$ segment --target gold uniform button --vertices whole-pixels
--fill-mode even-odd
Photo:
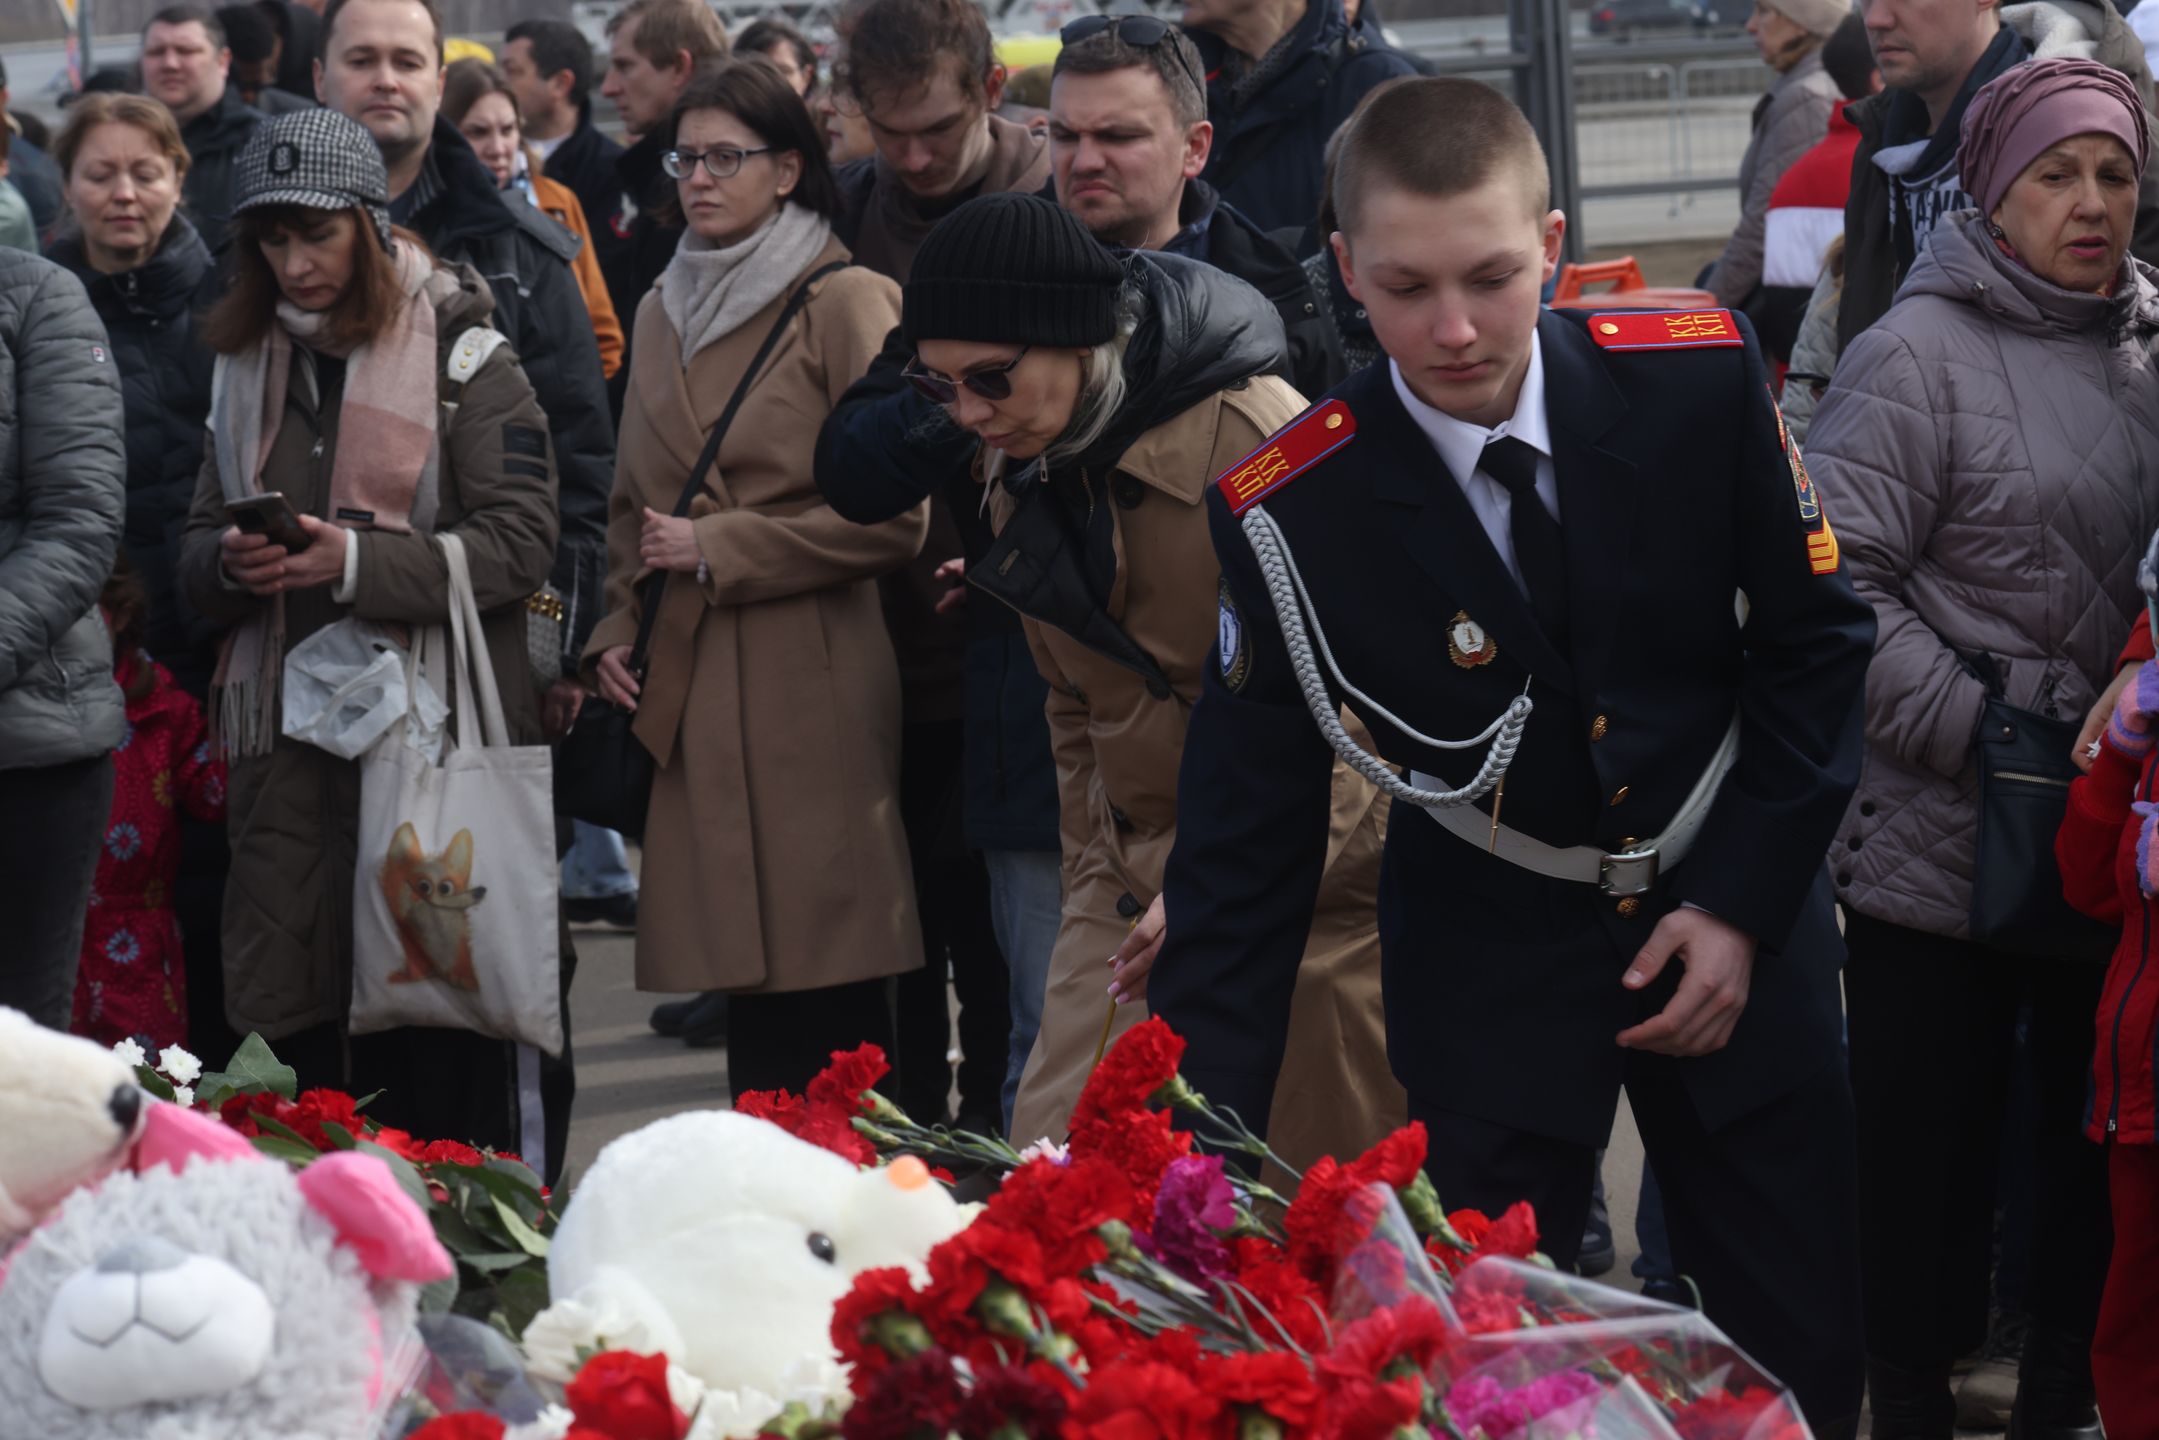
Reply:
[[[1625,801],[1630,793],[1630,787],[1623,785],[1612,795],[1609,803],[1612,807],[1616,807]]]
[[[1606,322],[1599,325],[1599,330],[1606,335],[1617,335],[1621,329],[1616,323]]]
[[[1620,917],[1630,919],[1637,915],[1641,907],[1640,900],[1636,897],[1627,897],[1618,901],[1616,908]]]
[[[1590,727],[1590,739],[1594,742],[1600,741],[1606,737],[1610,728],[1608,717],[1600,714],[1594,718]]]
[[[1621,853],[1632,852],[1640,846],[1641,842],[1638,837],[1629,836],[1622,839],[1620,843]]]
[[[1342,417],[1340,413],[1329,414],[1325,422],[1325,428],[1331,430],[1340,428],[1343,422]]]

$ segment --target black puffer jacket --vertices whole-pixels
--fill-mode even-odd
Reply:
[[[241,100],[237,86],[228,85],[218,103],[190,121],[180,132],[190,155],[190,168],[182,189],[186,214],[213,255],[223,250],[233,202],[233,162],[264,115]]]
[[[1323,312],[1323,296],[1288,249],[1221,198],[1211,185],[1198,179],[1187,181],[1178,216],[1180,228],[1162,250],[1200,260],[1251,284],[1272,303],[1284,324],[1290,367],[1284,374],[1308,400],[1331,389],[1348,373],[1327,316]]]
[[[197,317],[218,295],[216,268],[208,249],[184,215],[175,214],[154,257],[133,270],[107,275],[90,268],[79,233],[66,233],[50,248],[49,257],[79,278],[107,332],[122,384],[126,421],[127,503],[123,545],[146,590],[149,603],[146,647],[192,695],[205,696],[215,664],[218,628],[200,616],[178,591],[175,577],[182,535],[201,465],[214,357],[197,333]]]
[[[510,340],[544,412],[553,438],[559,488],[560,532],[558,554],[550,578],[569,611],[564,630],[564,674],[574,674],[577,657],[599,613],[604,564],[607,506],[613,483],[615,433],[591,322],[569,264],[579,242],[534,206],[507,201],[467,142],[448,122],[438,116],[428,151],[435,193],[402,221],[419,234],[440,260],[470,264],[488,284],[495,306],[490,324]]]

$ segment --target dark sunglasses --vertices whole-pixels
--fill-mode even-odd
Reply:
[[[1115,16],[1097,13],[1080,17],[1067,23],[1059,32],[1060,45],[1070,46],[1114,27],[1117,39],[1137,49],[1150,49],[1167,42],[1203,98],[1208,87],[1190,45],[1177,45],[1174,40],[1175,28],[1164,20],[1148,15]]]
[[[956,381],[942,375],[921,369],[918,357],[911,358],[903,368],[903,375],[921,395],[941,406],[955,403],[961,385],[984,399],[999,401],[1009,398],[1012,392],[1010,373],[1032,348],[1024,345],[1010,361],[969,372]]]

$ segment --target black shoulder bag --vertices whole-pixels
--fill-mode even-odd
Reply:
[[[656,762],[632,731],[633,715],[596,694],[586,697],[572,726],[558,746],[554,760],[554,804],[557,812],[635,838],[643,837]],[[814,272],[793,293],[741,378],[707,440],[671,513],[675,518],[685,517],[714,463],[728,429],[788,324],[808,299],[811,286],[846,265],[836,261]],[[649,648],[669,572],[657,571],[647,578],[640,595],[641,619],[626,667],[642,686],[647,671]]]
[[[2066,812],[2069,786],[2078,773],[2070,756],[2082,723],[2010,706],[1993,656],[1958,656],[1987,690],[1977,736],[1978,798],[1977,848],[1969,923],[1971,939],[2008,954],[2031,959],[2107,961],[2119,932],[2074,910],[2064,898],[2053,846]]]

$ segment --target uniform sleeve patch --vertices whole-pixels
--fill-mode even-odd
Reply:
[[[1251,658],[1249,640],[1243,618],[1225,578],[1219,582],[1218,641],[1218,664],[1220,677],[1225,686],[1234,693],[1242,691],[1250,678]]]
[[[506,454],[530,456],[544,459],[547,454],[547,438],[544,432],[532,427],[514,424],[505,424],[502,428],[502,443]]]
[[[1300,416],[1220,477],[1217,483],[1234,516],[1242,514],[1353,439],[1357,425],[1346,404],[1332,400]]]
[[[1840,546],[1822,508],[1819,494],[1807,470],[1799,447],[1792,438],[1779,408],[1772,399],[1772,405],[1777,417],[1780,443],[1792,475],[1798,512],[1806,538],[1809,566],[1812,573],[1818,576],[1836,573],[1840,564]]]
[[[1667,350],[1742,346],[1744,340],[1729,309],[1678,312],[1628,311],[1593,314],[1588,321],[1589,333],[1601,348],[1614,351]]]

